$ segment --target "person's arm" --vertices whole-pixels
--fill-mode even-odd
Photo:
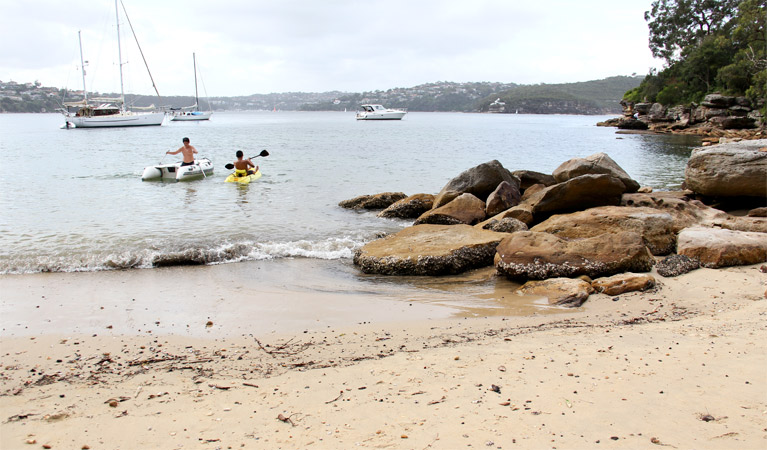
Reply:
[[[180,153],[182,150],[182,148],[177,149],[179,150],[174,151],[170,152],[172,151],[167,151],[166,154],[169,154],[174,155]]]
[[[256,168],[254,167],[256,167],[252,161],[253,160],[250,159],[246,160],[246,161],[248,165],[248,167]]]

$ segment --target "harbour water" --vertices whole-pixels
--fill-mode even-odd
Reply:
[[[355,249],[382,234],[409,226],[409,222],[377,218],[373,212],[352,212],[336,206],[341,200],[378,192],[436,193],[452,178],[470,167],[495,159],[511,170],[526,169],[549,173],[566,160],[605,151],[637,181],[660,190],[680,187],[691,148],[699,141],[681,136],[617,135],[614,129],[594,126],[606,117],[578,116],[506,115],[410,112],[403,121],[355,121],[353,113],[327,112],[220,112],[207,122],[171,122],[162,127],[62,130],[63,118],[55,114],[0,114],[0,274],[97,271],[116,269],[151,269],[163,266],[205,263],[216,264],[303,258],[338,261],[347,267]],[[183,183],[141,182],[144,166],[175,161],[164,152],[180,148],[182,137],[189,137],[202,156],[212,159],[216,172],[206,179]],[[228,173],[224,165],[233,161],[236,149],[254,156],[266,148],[271,155],[253,160],[262,168],[263,178],[247,187],[223,182]]]

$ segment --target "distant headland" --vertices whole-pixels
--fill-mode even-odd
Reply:
[[[254,94],[245,96],[200,98],[200,106],[207,109],[209,104],[213,111],[238,110],[328,111],[353,111],[362,103],[377,103],[392,107],[406,108],[410,111],[437,112],[486,112],[495,113],[599,115],[620,114],[622,110],[620,102],[625,92],[639,86],[643,76],[616,76],[598,80],[572,83],[523,85],[514,83],[488,82],[435,82],[407,88],[397,88],[356,93],[333,91],[318,93],[290,92],[284,93]],[[15,113],[48,113],[58,111],[62,102],[82,99],[82,92],[42,86],[39,82],[0,81],[0,112]],[[195,102],[192,96],[171,96],[158,98],[154,95],[143,96],[126,94],[126,102],[139,106],[182,107]],[[95,93],[91,95],[109,97],[118,95],[113,93]]]

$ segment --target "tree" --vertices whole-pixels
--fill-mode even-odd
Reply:
[[[649,40],[650,48],[654,56],[665,59],[669,65],[680,60],[681,54],[684,49],[701,42],[703,38],[727,27],[731,18],[736,14],[737,7],[744,0],[656,0],[652,3],[650,11],[645,12],[645,16],[650,32]]]

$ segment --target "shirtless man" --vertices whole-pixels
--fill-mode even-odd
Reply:
[[[188,137],[184,137],[182,141],[184,145],[177,150],[173,152],[169,151],[165,153],[173,155],[180,153],[182,153],[183,157],[183,161],[181,166],[193,165],[195,160],[194,154],[198,153],[194,146],[190,145],[190,141]]]
[[[234,162],[235,172],[235,176],[239,176],[238,177],[247,175],[252,174],[258,171],[258,166],[255,166],[250,159],[243,159],[244,156],[242,151],[238,150],[236,153],[237,160]],[[249,169],[254,167],[254,170]]]

